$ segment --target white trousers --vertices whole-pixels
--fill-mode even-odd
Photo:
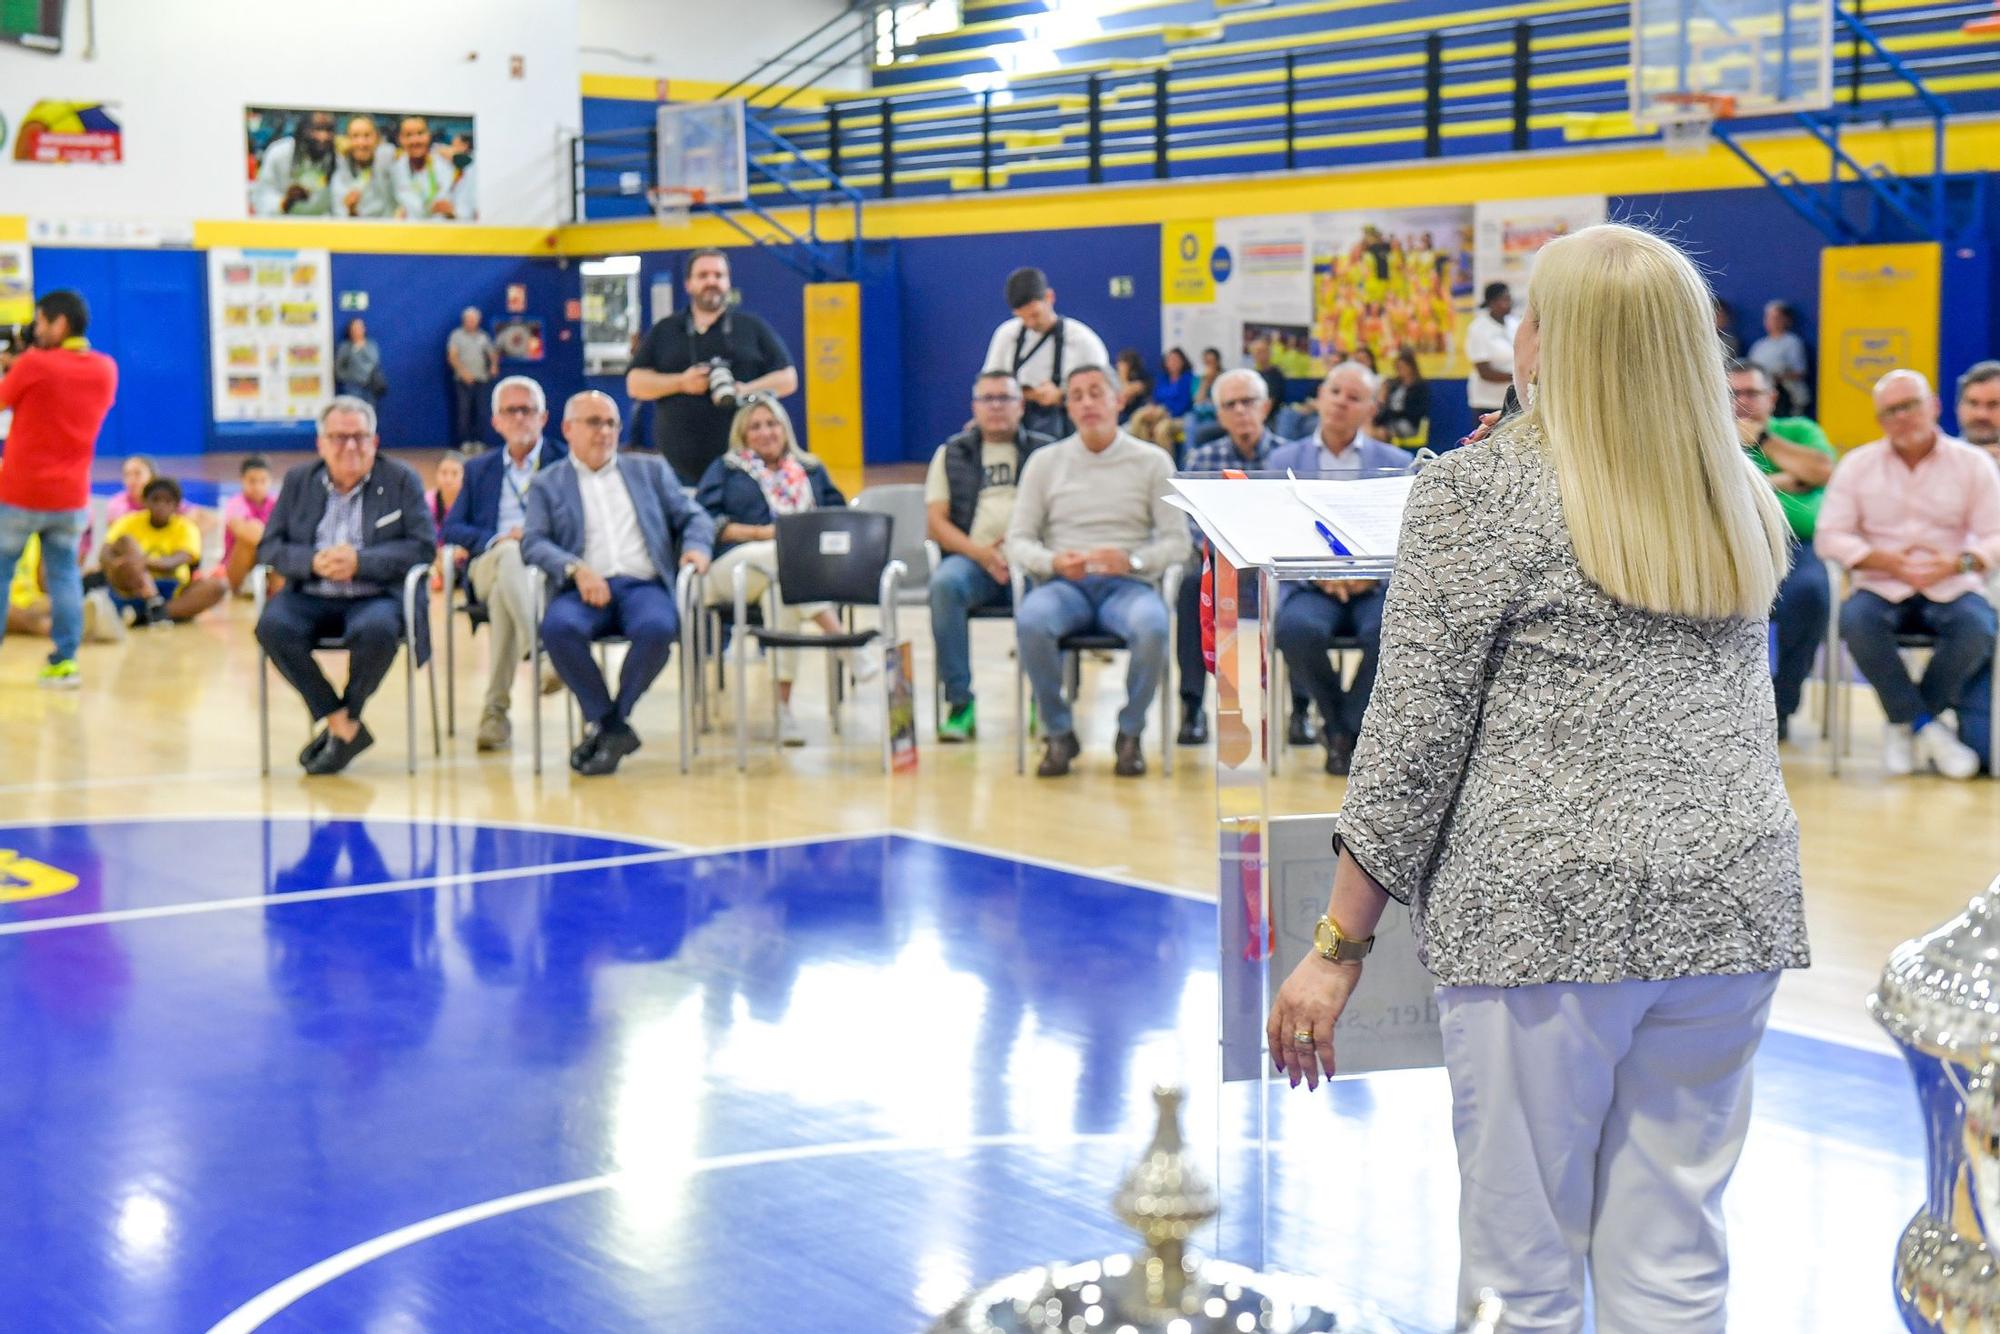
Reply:
[[[496,542],[470,562],[466,573],[476,597],[488,607],[490,639],[491,667],[483,709],[506,713],[520,661],[532,652],[534,631],[534,579],[542,577],[522,561],[519,541]]]
[[[1506,1299],[1508,1331],[1579,1331],[1583,1322],[1586,1271],[1593,1289],[1597,1334],[1691,1334],[1724,1331],[1728,1272],[1721,1198],[1742,1148],[1750,1113],[1750,1061],[1764,1029],[1778,974],[1771,973],[1614,984],[1439,988],[1438,997],[1460,1167],[1461,1310],[1486,1286]]]
[[[733,605],[733,578],[736,567],[754,562],[747,573],[746,596],[749,604],[754,604],[763,596],[770,581],[762,571],[777,569],[775,540],[762,540],[738,544],[725,552],[712,563],[708,577],[709,601],[712,605]],[[806,618],[826,608],[824,604],[789,605],[778,599],[775,611],[776,624],[773,629],[794,633],[801,629]],[[798,653],[791,649],[778,649],[773,653],[775,680],[789,684],[795,679]]]

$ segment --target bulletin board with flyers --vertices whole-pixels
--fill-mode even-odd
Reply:
[[[309,422],[332,393],[331,349],[333,342],[329,252],[321,249],[213,249],[208,252],[213,415],[217,424]]]

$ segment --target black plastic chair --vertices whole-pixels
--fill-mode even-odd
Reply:
[[[897,596],[906,565],[892,557],[893,519],[885,513],[840,508],[779,516],[775,523],[777,567],[774,580],[777,599],[789,605],[830,604],[840,609],[872,605],[878,609],[879,627],[832,635],[806,631],[793,632],[749,623],[747,589],[749,566],[737,566],[733,590],[737,682],[736,711],[739,771],[748,768],[747,645],[753,638],[763,650],[806,649],[835,652],[868,647],[879,639],[897,644]],[[883,685],[882,763],[885,774],[891,767],[889,672],[881,673]],[[837,657],[829,657],[829,702],[836,734],[840,694]],[[771,659],[773,748],[782,746],[777,730],[779,703],[775,658]]]
[[[417,723],[415,679],[417,609],[423,584],[429,577],[429,562],[410,568],[402,583],[401,593],[404,611],[403,654],[406,695],[407,771],[414,776],[417,765]],[[258,682],[261,775],[270,775],[269,658],[259,643]],[[435,651],[424,664],[429,689],[434,757],[442,754],[437,695]],[[260,564],[252,569],[251,583],[257,619],[261,616],[268,594],[270,566]],[[315,651],[346,651],[344,639],[322,639],[315,644]]]

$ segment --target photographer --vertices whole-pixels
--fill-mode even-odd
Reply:
[[[656,323],[639,344],[626,377],[626,391],[636,401],[655,401],[654,445],[684,482],[695,482],[726,451],[730,427],[740,400],[757,391],[781,398],[797,392],[799,381],[788,350],[765,319],[729,305],[731,283],[728,259],[720,249],[700,249],[689,255],[683,274],[689,307]]]
[[[84,335],[89,313],[80,294],[60,289],[43,295],[37,303],[31,347],[15,357],[0,384],[0,408],[15,410],[0,472],[0,588],[7,588],[29,537],[39,535],[44,574],[52,606],[54,649],[40,675],[41,685],[74,689],[81,681],[75,658],[84,622],[77,546],[89,523],[89,473],[98,433],[114,399],[118,375],[113,359],[91,350]]]

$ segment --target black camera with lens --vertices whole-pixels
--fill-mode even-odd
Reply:
[[[712,403],[718,408],[733,409],[737,406],[738,392],[737,382],[729,364],[725,359],[718,357],[709,360],[706,364],[709,371],[708,392]]]
[[[32,324],[0,324],[0,355],[14,355],[33,346]]]

